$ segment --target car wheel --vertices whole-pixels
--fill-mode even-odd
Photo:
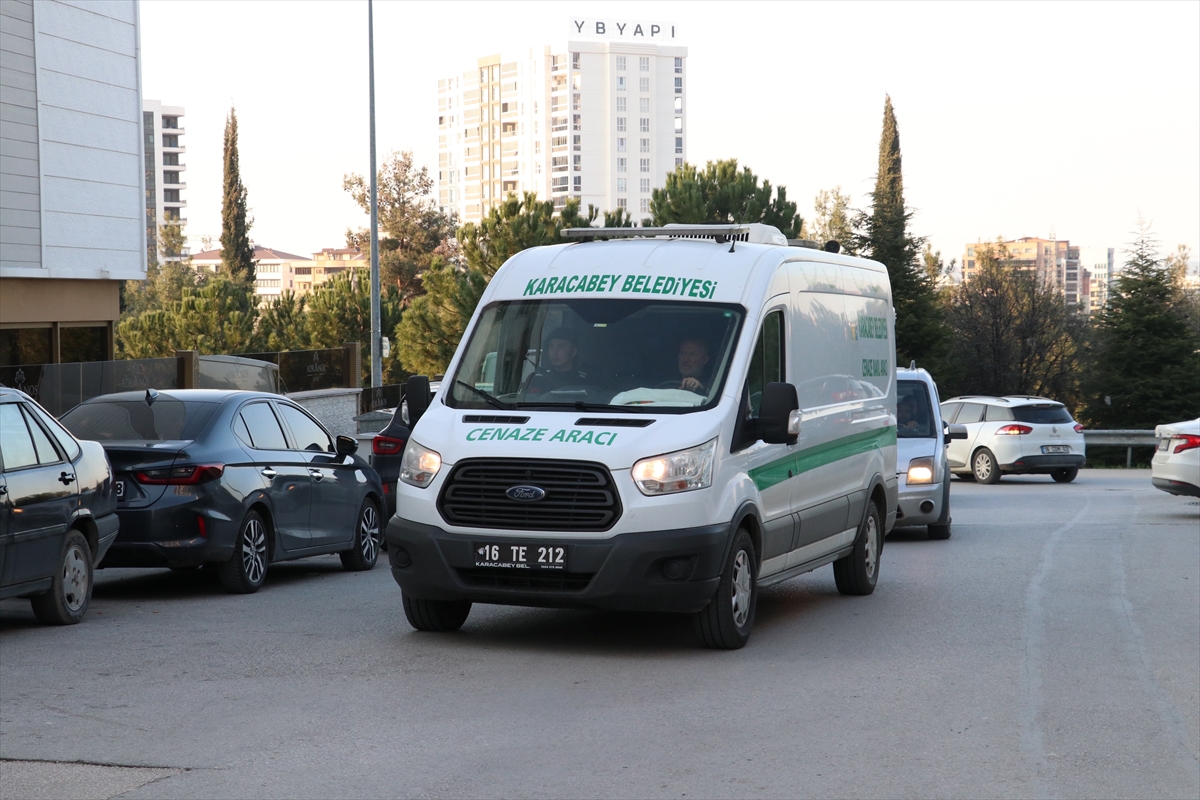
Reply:
[[[416,630],[434,632],[450,632],[458,630],[463,625],[469,614],[472,606],[471,600],[447,601],[425,600],[413,598],[402,592],[402,602],[405,614],[411,626]]]
[[[707,606],[696,614],[696,625],[701,639],[707,648],[728,650],[741,649],[748,641],[755,618],[757,595],[757,562],[753,542],[746,529],[739,529],[720,577],[716,594]]]
[[[874,501],[870,501],[866,515],[850,554],[834,562],[833,567],[836,587],[842,595],[870,595],[874,590],[877,582],[882,544],[882,522],[879,511]]]
[[[983,484],[995,484],[1000,480],[1001,474],[994,456],[989,449],[983,448],[976,452],[972,460],[972,472],[976,481]]]
[[[221,566],[218,573],[223,588],[230,593],[247,594],[256,592],[264,582],[268,564],[268,542],[266,524],[260,515],[254,511],[250,511],[242,522],[236,543],[235,550],[230,560]]]
[[[941,514],[937,522],[927,525],[928,538],[932,540],[944,540],[950,538],[951,534],[950,493],[950,479],[948,474],[944,482]]]
[[[364,501],[357,518],[355,534],[351,548],[339,553],[344,569],[351,571],[363,571],[372,569],[376,565],[380,551],[380,518],[378,506],[369,498]]]
[[[1051,477],[1055,482],[1064,483],[1069,483],[1075,480],[1078,474],[1078,468],[1062,468],[1051,471]]]
[[[92,552],[84,536],[78,530],[71,530],[66,538],[56,571],[53,576],[50,589],[31,598],[31,605],[35,617],[44,624],[62,625],[75,624],[81,621],[87,610],[92,592],[93,574]]]

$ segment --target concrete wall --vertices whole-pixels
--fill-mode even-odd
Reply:
[[[358,388],[342,388],[340,389],[314,390],[291,393],[286,396],[309,411],[335,435],[355,436],[358,432],[355,418],[359,412],[360,395],[362,390]]]

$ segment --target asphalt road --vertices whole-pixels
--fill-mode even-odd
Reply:
[[[838,797],[1199,797],[1200,787],[1200,505],[1152,489],[1147,471],[1088,470],[1069,486],[1042,477],[1008,478],[998,485],[953,484],[954,538],[928,542],[922,533],[894,532],[883,551],[880,585],[870,598],[840,597],[829,567],[762,592],[753,639],[742,652],[711,652],[696,647],[690,620],[675,617],[476,606],[461,633],[415,634],[404,620],[397,589],[385,564],[370,573],[344,573],[335,557],[272,567],[263,590],[252,596],[227,596],[201,574],[122,570],[100,572],[89,617],[72,629],[40,628],[23,601],[0,602],[0,795],[7,797]],[[123,771],[24,759],[138,767]]]

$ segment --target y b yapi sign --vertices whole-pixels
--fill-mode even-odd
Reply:
[[[577,38],[583,37],[640,42],[671,43],[677,41],[676,27],[673,23],[615,19],[572,18],[570,22],[570,35]]]

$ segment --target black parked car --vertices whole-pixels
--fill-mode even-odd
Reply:
[[[371,441],[372,446],[370,458],[370,464],[378,473],[383,485],[388,519],[396,513],[395,487],[398,480],[405,446],[410,436],[410,429],[402,418],[403,407],[397,407],[388,425],[377,434]]]
[[[112,470],[102,447],[94,442],[76,440],[32,399],[19,391],[0,387],[0,598],[29,597],[36,617],[46,624],[75,624],[83,618],[91,598],[94,565],[103,558],[117,534],[116,498]]]
[[[99,440],[107,452],[115,471],[121,532],[100,567],[167,567],[183,569],[212,565],[228,592],[252,593],[262,585],[270,562],[338,552],[346,570],[367,570],[376,564],[381,539],[380,516],[382,489],[377,473],[354,453],[357,443],[352,437],[334,437],[304,409],[281,396],[263,393],[207,390],[149,391],[105,395],[86,401],[63,415],[62,423],[77,436]]]

